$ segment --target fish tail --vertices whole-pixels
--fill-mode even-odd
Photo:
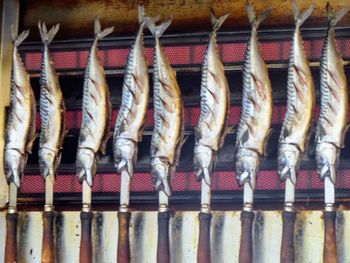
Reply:
[[[113,32],[114,28],[114,26],[107,28],[103,30],[101,28],[101,24],[100,19],[98,16],[95,18],[94,25],[94,30],[95,38],[99,40],[105,37]]]
[[[21,32],[22,33],[18,35],[17,36],[16,31],[14,27],[12,27],[11,34],[12,34],[12,38],[14,46],[18,46],[28,37],[30,30],[25,30]]]
[[[163,22],[159,25],[155,25],[156,19],[152,19],[146,16],[145,15],[144,20],[146,25],[149,29],[154,37],[159,38],[171,24],[172,22],[172,18],[169,19]]]
[[[43,22],[39,21],[38,23],[38,27],[43,44],[44,43],[50,44],[54,38],[58,31],[60,27],[60,24],[56,24],[55,26],[51,27],[51,28],[48,32],[47,29],[46,24]]]
[[[271,14],[272,8],[270,7],[264,10],[261,15],[257,16],[250,0],[249,0],[247,4],[246,9],[249,21],[253,28],[257,29],[262,22]]]
[[[229,15],[228,13],[218,18],[216,16],[213,10],[211,10],[211,24],[212,22],[213,31],[215,31],[215,32],[219,30],[222,25],[228,17]]]
[[[328,2],[326,6],[326,11],[329,25],[331,26],[335,26],[350,10],[350,6],[345,7],[340,10],[336,14],[333,9]]]
[[[299,26],[301,26],[312,13],[314,9],[314,6],[312,5],[305,11],[301,14],[300,15],[300,11],[298,7],[297,2],[298,1],[294,0],[292,2],[293,14],[295,23]]]

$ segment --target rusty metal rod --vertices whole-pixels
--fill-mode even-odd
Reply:
[[[90,212],[82,211],[80,215],[81,223],[81,232],[80,253],[80,263],[91,263],[93,262],[92,257],[92,249],[91,230],[91,226],[93,214],[90,210]]]
[[[42,259],[41,257],[42,263],[54,263],[55,261],[55,212],[53,211],[44,211],[42,216],[43,220],[43,232],[42,253]]]
[[[209,263],[211,262],[210,241],[210,230],[211,220],[212,216],[211,213],[205,213],[201,212],[200,214],[199,212],[199,240],[197,254],[197,262],[205,263]]]
[[[17,221],[18,215],[16,211],[14,212],[8,212],[6,215],[6,234],[5,255],[5,263],[12,263],[17,262]]]
[[[118,239],[117,258],[117,262],[120,263],[129,263],[130,261],[130,253],[129,234],[129,230],[130,212],[119,212],[118,215],[118,221],[119,225],[118,234]]]
[[[283,221],[282,243],[281,246],[281,263],[294,263],[295,261],[294,248],[294,229],[296,216],[296,212],[292,211],[283,211],[282,217]]]
[[[323,262],[326,263],[336,263],[338,262],[337,257],[337,252],[336,231],[336,211],[324,211],[323,217],[324,221],[324,243]]]
[[[170,256],[169,235],[169,225],[170,213],[169,211],[165,211],[163,212],[158,212],[158,235],[157,256],[157,263],[170,263]]]
[[[239,263],[252,263],[253,261],[253,247],[252,249],[253,244],[252,235],[254,216],[254,212],[250,211],[244,211],[244,209],[241,213],[241,239],[240,244],[239,259]]]

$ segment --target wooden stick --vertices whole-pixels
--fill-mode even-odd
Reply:
[[[294,263],[295,261],[294,248],[294,230],[296,215],[296,213],[292,211],[284,211],[282,216],[283,220],[282,244],[281,247],[281,263]]]
[[[211,213],[199,213],[199,221],[200,225],[199,230],[199,240],[197,254],[197,262],[205,263],[209,263],[211,262],[210,239],[210,230],[211,220],[212,216]]]
[[[169,211],[165,211],[163,212],[158,212],[158,235],[157,256],[157,263],[170,263],[170,257],[169,236],[169,225],[170,213]]]
[[[242,211],[241,214],[241,239],[240,244],[239,259],[239,263],[252,263],[253,261],[253,252],[252,245],[253,247],[252,239],[252,235],[254,216],[254,212]]]
[[[336,234],[336,230],[335,226],[336,220],[336,211],[324,211],[324,216],[323,214],[325,230],[324,233],[324,245],[323,262],[326,263],[337,263],[337,251]]]
[[[86,212],[82,211],[80,215],[81,221],[81,232],[80,253],[80,263],[92,263],[92,249],[91,230],[91,226],[93,214],[92,212]]]
[[[7,213],[6,216],[6,235],[5,256],[5,263],[12,263],[17,262],[17,220],[18,216],[17,212],[13,213]]]
[[[55,261],[55,232],[54,234],[55,228],[55,212],[53,211],[44,211],[42,216],[43,218],[43,232],[42,253],[42,263],[54,263]]]
[[[117,258],[117,262],[120,263],[129,263],[130,261],[130,255],[129,234],[129,230],[130,212],[119,212],[118,215],[118,221],[119,225],[118,234],[118,239]]]

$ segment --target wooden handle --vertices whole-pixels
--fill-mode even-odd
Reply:
[[[80,253],[80,263],[92,263],[92,250],[91,229],[91,225],[93,214],[92,212],[81,212],[80,216],[81,220],[81,232]]]
[[[12,263],[17,262],[17,220],[18,216],[17,213],[7,213],[6,216],[6,235],[5,256],[5,263]]]
[[[336,233],[335,225],[336,221],[336,212],[334,211],[324,211],[324,216],[323,214],[324,220],[325,231],[324,234],[325,234],[324,239],[324,247],[323,262],[326,263],[337,263],[337,254]]]
[[[44,211],[42,216],[43,218],[43,232],[42,253],[42,257],[41,262],[44,263],[51,263],[55,262],[55,232],[54,234],[55,226],[54,228],[55,222],[55,212],[53,211]]]
[[[296,213],[291,211],[284,211],[282,216],[283,220],[282,244],[281,247],[281,263],[294,263],[295,261],[294,248],[294,230],[296,215]]]
[[[119,225],[118,234],[118,241],[117,258],[117,262],[120,263],[129,263],[130,261],[130,255],[129,234],[129,230],[130,212],[119,212],[118,215],[118,221]]]
[[[170,213],[171,212],[168,211],[164,212],[159,212],[158,215],[158,235],[157,256],[157,263],[170,263],[170,257],[169,236],[169,225]]]
[[[239,259],[239,263],[253,263],[252,235],[254,216],[254,212],[242,211],[241,214],[241,239],[240,244]]]
[[[211,262],[210,243],[210,228],[212,215],[207,213],[199,213],[199,240],[197,254],[197,262],[205,263],[209,263]]]

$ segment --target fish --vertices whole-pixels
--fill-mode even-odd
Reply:
[[[301,15],[295,0],[293,2],[293,9],[295,24],[295,28],[293,36],[293,42],[290,54],[290,58],[288,72],[287,95],[287,109],[284,121],[282,127],[279,139],[278,158],[278,172],[282,181],[289,178],[294,185],[296,184],[296,175],[299,170],[301,154],[304,153],[310,136],[316,102],[315,87],[308,61],[305,53],[302,36],[300,30],[301,26],[313,11],[314,7],[312,5],[306,10]]]
[[[30,79],[18,50],[18,46],[29,36],[29,30],[25,30],[17,36],[13,29],[12,38],[13,42],[12,63],[11,86],[11,90],[10,107],[6,125],[4,157],[6,178],[8,183],[13,183],[18,187],[20,187],[20,181],[23,176],[25,166],[26,166],[28,156],[32,151],[33,144],[36,137],[36,100],[31,86]]]
[[[256,175],[259,169],[260,158],[266,154],[266,147],[268,139],[271,133],[272,101],[272,91],[267,68],[262,56],[259,46],[257,34],[257,30],[260,24],[268,17],[271,12],[271,8],[266,9],[261,15],[257,16],[250,2],[248,2],[247,9],[248,18],[252,28],[250,38],[248,42],[243,69],[243,86],[242,107],[240,120],[237,132],[236,145],[236,172],[238,181],[240,185],[248,183],[253,190],[255,186]]]
[[[49,51],[49,46],[52,41],[59,30],[60,25],[58,23],[48,31],[45,23],[38,21],[38,27],[43,45],[42,48],[42,55],[40,81],[40,108],[41,128],[39,144],[39,164],[41,175],[45,178],[49,177],[53,180],[56,170],[60,163],[61,159],[62,147],[65,136],[67,132],[65,120],[65,115],[66,109],[58,77],[51,57]]]
[[[104,154],[106,153],[106,145],[111,135],[110,128],[111,106],[109,90],[104,70],[98,56],[98,41],[113,32],[114,27],[111,27],[101,30],[101,24],[98,16],[94,23],[94,31],[95,35],[93,43],[89,53],[88,62],[85,73],[84,80],[83,94],[82,115],[82,124],[79,136],[76,163],[77,174],[80,182],[85,181],[91,188],[92,186],[93,178],[96,173],[98,156],[99,153]]]
[[[159,39],[166,29],[170,26],[172,19],[165,21],[158,25],[152,19],[145,17],[145,22],[155,39],[154,65],[153,82],[154,123],[154,129],[152,134],[150,155],[151,157],[151,173],[153,177],[155,185],[155,189],[159,191],[162,190],[169,197],[171,194],[171,183],[172,179],[175,174],[176,166],[179,160],[182,145],[184,136],[184,108],[181,96],[181,91],[176,78],[176,71],[172,68],[168,59],[165,55]]]
[[[329,4],[327,6],[328,28],[322,51],[320,66],[320,112],[316,127],[315,144],[315,156],[317,169],[321,179],[329,178],[334,185],[336,178],[336,171],[339,165],[339,159],[340,149],[344,147],[344,140],[347,129],[348,97],[347,83],[343,65],[343,60],[336,46],[335,35],[335,26],[341,18],[349,12],[350,7],[343,8],[336,14]]]
[[[148,107],[150,91],[147,59],[144,52],[143,35],[145,26],[144,17],[144,7],[139,5],[139,27],[135,41],[130,50],[127,61],[122,92],[122,101],[115,126],[113,139],[114,151],[114,163],[118,172],[127,171],[130,178],[133,174],[134,166],[136,162],[138,149],[137,145],[142,139],[142,135]]]
[[[216,40],[217,32],[228,16],[228,14],[217,18],[212,11],[211,19],[213,30],[211,34],[202,69],[201,94],[201,112],[198,124],[195,128],[194,167],[198,180],[204,179],[207,185],[211,185],[211,175],[214,168],[218,152],[221,148],[228,130],[228,121],[230,105],[230,92],[228,82],[225,75],[224,66],[221,60]]]

